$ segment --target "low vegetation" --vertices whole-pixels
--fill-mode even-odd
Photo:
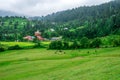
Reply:
[[[8,50],[16,50],[23,49],[18,45],[14,45],[16,46],[12,46],[8,47]]]
[[[120,36],[113,37],[115,38],[113,39],[107,37],[109,36],[103,38],[99,38],[89,39],[87,37],[83,37],[83,38],[79,40],[75,40],[71,42],[71,45],[70,42],[62,41],[52,41],[49,46],[49,49],[78,49],[93,48],[108,47],[116,47],[120,46]]]

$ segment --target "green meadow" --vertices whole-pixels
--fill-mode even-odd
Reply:
[[[56,54],[56,50],[48,50],[44,48],[31,49],[15,50],[10,50],[2,52],[0,52],[0,80],[120,80],[120,47],[116,47],[114,48],[102,48],[86,49],[68,50],[62,50],[60,53],[59,50]],[[33,45],[32,43],[27,46]],[[20,44],[23,45],[23,43]],[[49,43],[44,43],[47,44]]]
[[[32,42],[0,42],[1,45],[2,43],[2,47],[4,47],[6,49],[11,46],[19,45],[20,47],[25,49],[32,48],[34,48],[32,47],[36,44]],[[48,47],[48,45],[51,43],[49,42],[45,41],[47,42],[43,41],[45,42],[41,42],[41,46]]]

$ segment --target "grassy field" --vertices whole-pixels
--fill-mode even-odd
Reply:
[[[62,52],[57,52],[55,55],[55,50],[37,49],[18,50],[9,51],[1,52],[0,55],[0,80],[120,80],[120,48],[118,47],[116,48],[108,48],[90,49],[72,50],[65,50]]]
[[[0,42],[0,44],[2,44],[5,48],[9,48],[7,47],[18,45],[23,48],[31,48],[36,44],[32,42]],[[48,45],[51,43],[49,42],[45,41],[47,42],[43,41],[45,42],[41,42],[41,46],[48,47]]]

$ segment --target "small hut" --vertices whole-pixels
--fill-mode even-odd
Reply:
[[[35,33],[35,37],[36,36],[38,40],[44,40],[44,38],[42,38],[41,33],[42,32],[36,31]]]

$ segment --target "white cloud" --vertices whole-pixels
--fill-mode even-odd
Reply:
[[[64,10],[69,9],[76,7],[87,5],[95,5],[110,1],[111,0],[0,0],[0,9],[4,10],[8,10],[24,14],[34,16],[38,16],[45,15],[55,12]]]

